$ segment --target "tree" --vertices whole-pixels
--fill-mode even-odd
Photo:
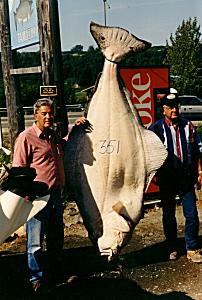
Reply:
[[[81,45],[77,45],[75,46],[71,49],[71,53],[75,53],[79,54],[83,52],[83,46]]]
[[[136,53],[132,52],[128,54],[124,60],[120,63],[120,66],[145,66],[162,66],[164,58],[165,58],[166,47],[164,46],[154,46],[152,47],[146,51],[145,51],[138,53],[139,52]]]
[[[0,78],[0,107],[6,107],[6,101],[5,96],[4,85],[3,80],[4,79]]]
[[[200,35],[201,37],[200,29],[200,25],[198,25],[196,17],[192,20],[190,17],[187,21],[183,20],[182,25],[177,28],[175,35],[171,34],[170,39],[170,46],[167,40],[166,43],[166,47],[167,51],[166,56],[164,63],[170,65],[171,77],[171,84],[177,89],[180,94],[193,94],[200,95],[200,87],[202,84],[200,77],[198,76],[199,72],[200,64],[200,58],[199,54],[200,48]]]

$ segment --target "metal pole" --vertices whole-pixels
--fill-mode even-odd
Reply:
[[[104,6],[104,24],[106,27],[106,1],[108,0],[103,0]]]

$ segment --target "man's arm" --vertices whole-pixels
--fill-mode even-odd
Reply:
[[[18,166],[25,167],[30,167],[30,160],[31,150],[26,138],[24,134],[20,134],[17,138],[15,143],[12,164],[13,167],[20,167]]]

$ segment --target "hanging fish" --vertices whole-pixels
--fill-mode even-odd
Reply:
[[[125,55],[131,51],[136,51],[147,49],[152,44],[139,39],[122,28],[116,27],[107,27],[91,22],[89,29],[105,57],[104,68],[96,90],[90,102],[87,114],[87,118],[94,129],[86,133],[80,126],[75,126],[69,136],[65,151],[65,168],[68,187],[72,194],[73,198],[77,203],[90,238],[98,247],[101,255],[107,255],[109,260],[114,256],[118,254],[120,250],[130,239],[135,226],[140,221],[143,204],[143,195],[147,181],[151,179],[157,170],[163,163],[168,154],[158,137],[152,132],[143,128],[138,113],[125,89],[121,84],[117,72],[117,63],[121,61]]]
[[[17,31],[18,24],[24,25],[24,23],[27,23],[31,17],[33,12],[33,7],[32,9],[33,1],[31,0],[20,0],[20,2],[14,13],[13,11],[15,23],[16,29]]]

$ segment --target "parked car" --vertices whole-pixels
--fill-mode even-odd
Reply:
[[[83,104],[74,104],[70,105],[66,105],[67,112],[77,112],[85,110],[84,109],[84,108]]]
[[[181,116],[191,120],[196,120],[198,121],[202,120],[202,99],[196,96],[188,95],[182,95],[184,96],[179,96],[180,106],[180,110]]]

